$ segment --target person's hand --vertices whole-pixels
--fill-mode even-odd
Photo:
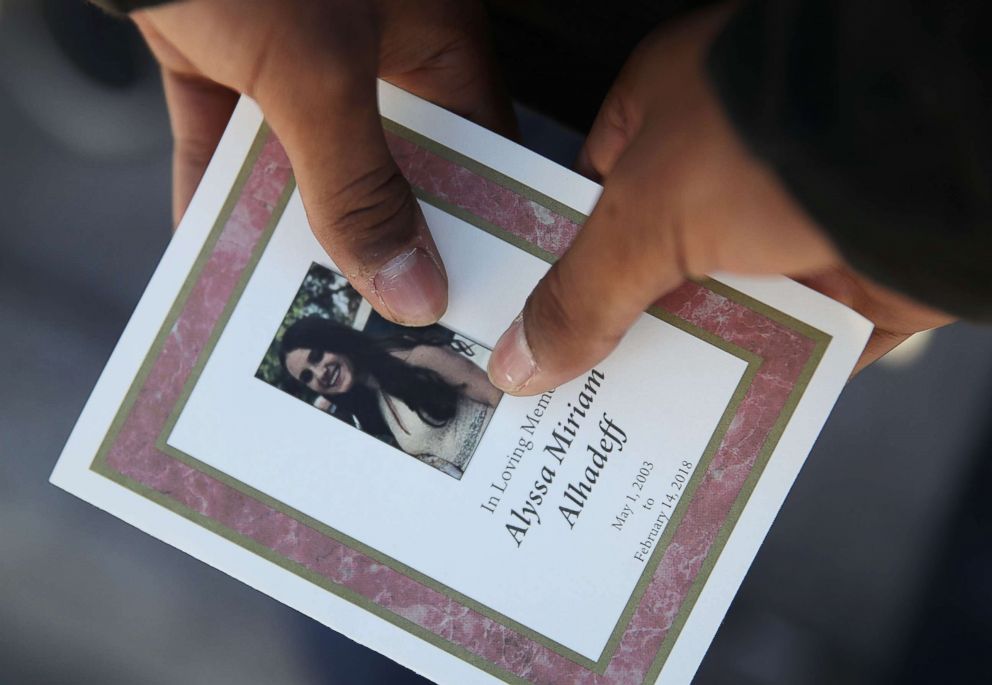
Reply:
[[[377,75],[482,125],[505,132],[514,126],[508,102],[500,96],[485,39],[484,14],[475,0],[195,0],[168,4],[131,14],[161,65],[174,136],[174,217],[177,222],[187,206],[241,92],[255,98],[288,153],[313,232],[351,282],[381,314],[401,324],[424,325],[437,321],[447,306],[447,283],[444,269],[417,202],[388,152],[377,108],[376,81]]]
[[[703,71],[708,46],[726,20],[726,6],[699,12],[673,27],[649,36],[633,54],[606,98],[580,155],[579,170],[603,181],[604,192],[591,217],[562,258],[547,273],[528,300],[522,314],[499,340],[489,364],[492,383],[513,394],[537,394],[580,375],[605,357],[644,310],[688,278],[716,272],[789,275],[851,306],[874,322],[877,328],[857,368],[863,368],[913,333],[949,322],[949,317],[916,304],[861,277],[847,267],[830,242],[792,198],[772,170],[750,154],[730,125]]]

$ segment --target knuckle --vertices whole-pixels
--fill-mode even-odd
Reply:
[[[267,88],[270,83],[280,80],[272,74],[277,68],[274,58],[278,53],[275,47],[277,41],[274,35],[274,29],[270,27],[265,35],[258,43],[258,48],[247,61],[240,83],[235,84],[241,92],[253,99],[261,101],[268,97]]]
[[[669,261],[677,273],[684,278],[703,278],[712,271],[717,270],[720,262],[718,255],[722,241],[708,239],[699,231],[693,231],[682,217],[677,217],[672,222],[669,233],[670,237],[669,241],[670,249]]]
[[[215,150],[217,141],[200,136],[184,135],[175,135],[174,140],[174,163],[190,169],[206,170]]]
[[[608,94],[602,106],[604,124],[610,129],[624,137],[626,137],[631,128],[631,114],[629,106],[626,99],[619,88],[612,88]]]
[[[685,251],[685,222],[679,213],[672,211],[652,225],[648,225],[649,234],[642,237],[643,249],[640,259],[635,260],[635,266],[640,267],[632,270],[632,279],[643,289],[657,289],[660,285],[668,286],[671,279],[675,278],[681,281],[684,277],[697,275],[688,273]]]
[[[705,222],[696,221],[682,213],[673,212],[665,226],[664,237],[661,244],[668,266],[684,278],[703,278],[713,271],[720,270],[723,263],[732,264],[740,253],[739,248],[731,241],[720,239],[718,232],[714,235],[714,227]],[[721,254],[727,254],[726,260]]]
[[[379,167],[360,176],[336,192],[328,194],[325,200],[330,218],[330,229],[333,234],[333,241],[341,245],[361,260],[373,262],[410,243],[417,236],[415,223],[416,203],[405,179],[396,168]]]
[[[672,279],[705,275],[692,270],[703,264],[702,257],[694,253],[690,256],[686,251],[695,245],[689,224],[690,218],[683,209],[677,193],[665,189],[666,184],[657,182],[645,183],[640,177],[629,183],[630,191],[620,196],[615,195],[605,204],[603,216],[605,225],[618,232],[611,251],[612,267],[622,273],[622,279],[637,293],[657,292],[673,286]],[[639,202],[638,197],[652,197],[651,203]]]

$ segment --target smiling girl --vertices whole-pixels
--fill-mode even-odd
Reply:
[[[459,479],[480,440],[502,393],[489,383],[486,373],[458,351],[463,346],[447,337],[401,333],[385,339],[378,339],[328,319],[309,317],[298,321],[285,330],[280,347],[280,360],[285,371],[293,380],[333,402],[336,408],[335,415],[370,434],[389,437],[403,451]]]

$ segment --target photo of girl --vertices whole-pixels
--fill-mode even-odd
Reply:
[[[376,314],[341,276],[315,263],[310,270],[256,376],[458,480],[462,476],[503,394],[490,384],[484,369],[489,350],[437,324],[423,328],[406,328],[391,323]]]

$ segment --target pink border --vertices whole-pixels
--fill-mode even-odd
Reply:
[[[595,674],[545,647],[281,513],[158,451],[154,444],[268,224],[276,204],[291,176],[288,160],[277,140],[268,138],[242,192],[180,314],[107,455],[106,466],[343,587],[371,600],[387,611],[520,678],[535,683],[641,684],[789,395],[815,347],[814,341],[702,286],[687,282],[658,305],[691,323],[762,357],[764,361],[672,540],[604,675]],[[413,183],[433,195],[468,210],[554,254],[561,254],[578,230],[577,225],[502,186],[391,133],[388,140],[400,166]]]

